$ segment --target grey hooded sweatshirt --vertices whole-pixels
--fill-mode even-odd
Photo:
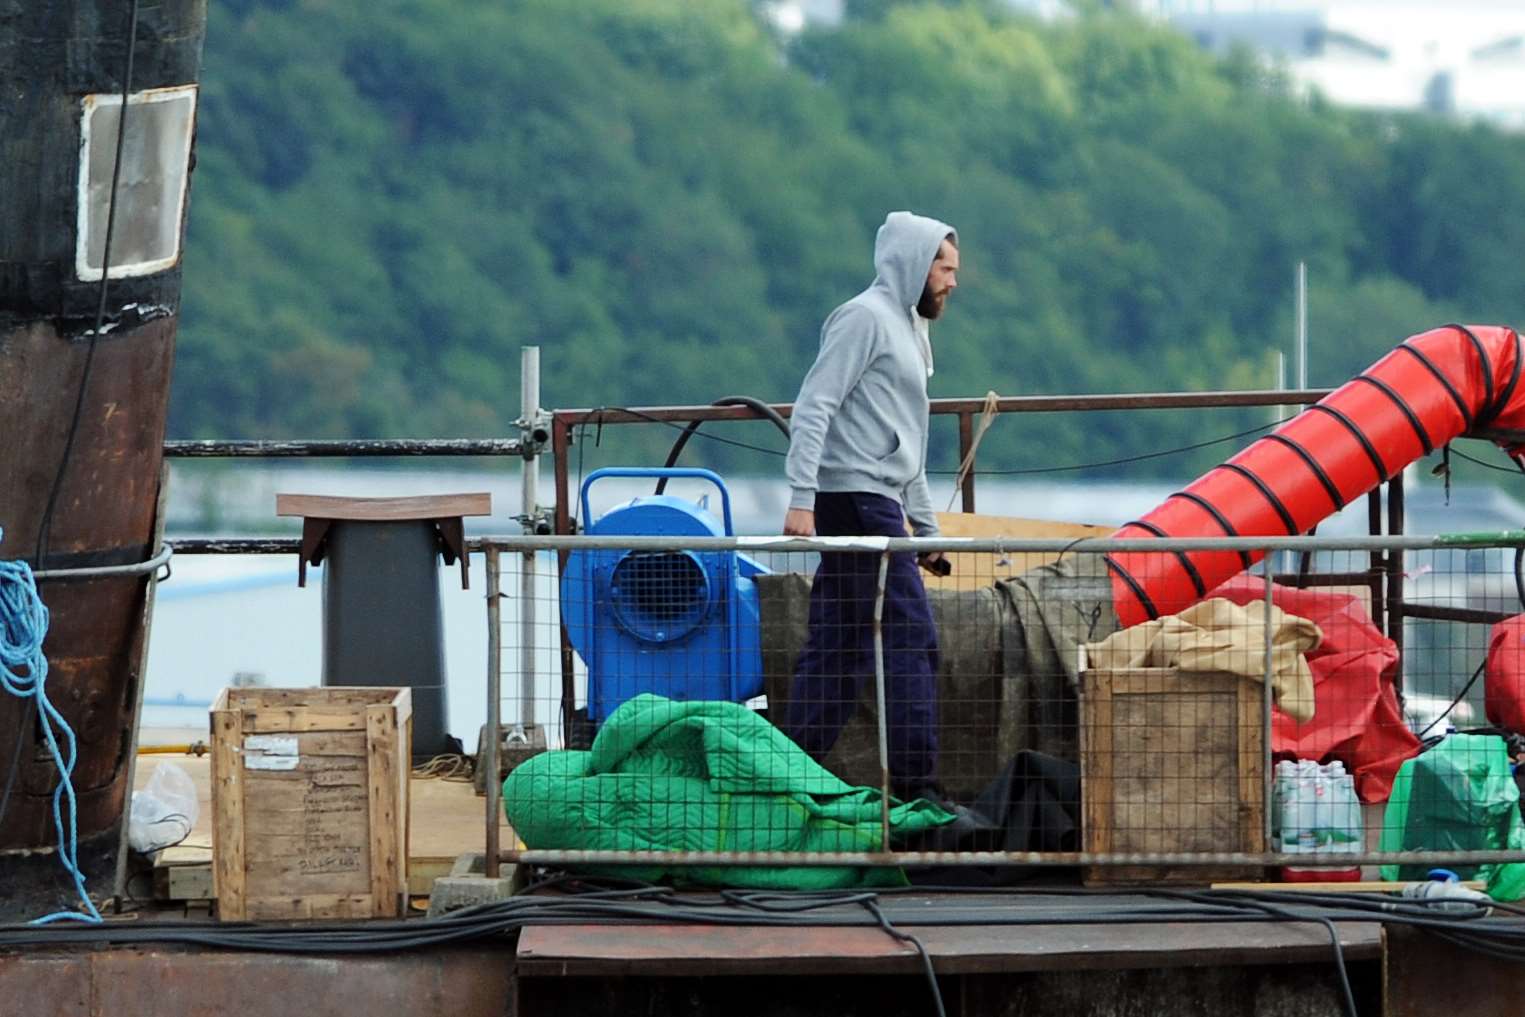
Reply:
[[[823,325],[819,355],[803,382],[793,410],[786,476],[791,489],[790,508],[813,509],[816,492],[875,492],[901,502],[917,537],[939,534],[925,475],[928,422],[927,378],[931,372],[930,347],[917,327],[926,328],[914,310],[942,240],[956,232],[944,222],[902,211],[890,212],[877,234],[874,257],[877,276],[869,288],[835,309]]]

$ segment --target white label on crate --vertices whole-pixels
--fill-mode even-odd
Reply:
[[[298,749],[298,740],[296,736],[276,735],[250,735],[244,739],[244,759],[246,768],[268,770],[295,770],[300,760]]]

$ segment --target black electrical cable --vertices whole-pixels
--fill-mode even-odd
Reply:
[[[1448,716],[1465,697],[1482,674],[1486,666],[1486,658],[1477,668],[1461,690],[1442,713],[1435,718],[1423,731],[1418,734],[1419,739],[1423,740],[1433,728]]]
[[[898,941],[912,945],[917,952],[928,983],[938,1017],[946,1017],[946,1010],[930,954],[919,938],[896,927],[884,913],[874,892],[785,894],[765,892],[722,891],[721,898],[727,902],[768,912],[794,914],[847,904],[859,904],[871,914],[880,928],[887,934]]]
[[[440,918],[294,926],[290,924],[147,922],[121,926],[0,926],[0,948],[31,945],[172,943],[277,953],[363,954],[412,949],[500,936],[528,926],[600,923],[615,925],[690,924],[695,925],[797,927],[884,927],[863,905],[864,893],[801,895],[801,903],[793,907],[782,901],[770,906],[766,899],[698,900],[682,897],[665,888],[635,887],[568,896],[521,897],[455,912]],[[1166,923],[1289,922],[1319,923],[1334,931],[1332,922],[1382,922],[1455,936],[1461,946],[1482,951],[1511,951],[1525,957],[1525,923],[1516,918],[1485,917],[1484,907],[1456,913],[1429,910],[1412,901],[1385,899],[1379,903],[1331,896],[1318,900],[1291,900],[1281,895],[1251,892],[1191,893],[1159,890],[1138,895],[1149,903],[1132,902],[1124,907],[1045,909],[1029,899],[1014,907],[917,908],[899,919],[901,925],[1040,927],[1077,924],[1142,925]],[[999,895],[1015,902],[1021,895]]]
[[[1056,467],[1001,470],[975,470],[976,475],[987,476],[1033,475],[1080,471],[1136,463],[1181,454],[1243,438],[1275,427],[1294,418],[1283,419],[1217,438],[1170,449],[1110,460]],[[933,475],[956,475],[957,470],[928,470]]]
[[[774,423],[788,441],[790,430],[788,423],[773,407],[751,396],[735,395],[721,397],[710,404],[717,407],[740,405],[745,406]],[[672,468],[690,439],[701,427],[703,420],[693,420],[684,429],[672,446],[663,468]],[[664,493],[669,477],[659,477],[654,493],[659,496]]]
[[[625,413],[645,421],[659,424],[680,431],[687,430],[687,426],[663,419],[636,409],[617,406],[607,406],[596,409],[594,413],[614,412]],[[708,440],[736,447],[780,457],[786,456],[787,452],[700,432],[700,436]],[[600,427],[603,421],[599,419]]]
[[[54,513],[78,431],[97,344],[102,329],[107,298],[111,250],[132,78],[140,0],[131,0],[118,126],[102,255],[102,271],[95,324],[91,332],[66,441],[40,523],[34,554],[38,570],[46,567],[45,557]],[[22,706],[13,749],[4,787],[0,792],[0,825],[3,825],[19,768],[22,748],[34,716],[35,697],[28,696]]]
[[[1332,919],[1326,915],[1304,916],[1269,902],[1252,899],[1246,902],[1251,906],[1256,907],[1274,917],[1293,922],[1315,922],[1324,926],[1330,936],[1335,964],[1341,987],[1348,1017],[1359,1017],[1344,957],[1344,951],[1339,937],[1339,933]],[[1200,894],[1182,894],[1187,899],[1200,899]]]
[[[1453,449],[1453,454],[1462,459],[1486,469],[1502,472],[1517,476],[1519,475],[1519,469],[1514,467],[1508,468],[1489,463],[1466,454],[1458,449]]]
[[[1173,448],[1116,459],[1047,468],[1005,469],[978,469],[971,472],[978,476],[1008,476],[1035,475],[1081,471],[1142,462],[1176,455],[1232,441],[1263,432],[1293,418],[1283,419],[1210,440]],[[602,406],[591,412],[595,415],[610,412],[625,413],[651,423],[656,423],[680,431],[693,430],[699,437],[731,446],[780,457],[787,455],[786,451],[755,445],[703,432],[693,427],[696,422],[685,425],[663,419],[633,408],[617,406]],[[958,470],[927,470],[930,476],[954,476]],[[784,427],[787,434],[787,422]]]
[[[946,1010],[934,967],[930,955],[922,941],[916,936],[898,929],[891,923],[877,903],[872,899],[864,903],[864,907],[877,919],[880,926],[891,937],[911,945],[916,949],[922,963],[924,973],[928,982],[938,1017],[946,1017]]]
[[[119,117],[102,253],[102,270],[95,323],[91,331],[71,421],[59,466],[54,479],[39,528],[36,550],[38,568],[46,568],[45,556],[54,511],[77,435],[96,349],[103,325],[108,294],[111,248],[113,240],[120,174],[127,126],[139,9],[139,0],[132,0],[129,10],[129,20]]]
[[[1525,545],[1520,545],[1515,551],[1513,568],[1517,594],[1522,610],[1525,610]]]

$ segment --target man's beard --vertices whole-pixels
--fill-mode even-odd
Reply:
[[[939,295],[934,293],[929,283],[924,288],[916,306],[917,313],[924,319],[933,320],[939,317],[942,312],[946,299],[946,293]]]

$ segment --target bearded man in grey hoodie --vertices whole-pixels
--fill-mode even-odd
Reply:
[[[957,283],[959,260],[957,232],[944,222],[902,211],[890,213],[877,233],[874,255],[876,278],[868,288],[834,310],[823,326],[819,353],[795,400],[786,470],[791,496],[783,530],[789,536],[905,536],[907,516],[916,537],[939,534],[925,475],[929,408],[926,382],[934,370],[928,323],[938,318]],[[874,681],[872,620],[880,558],[872,552],[826,552],[812,582],[808,639],[797,663],[783,729],[817,761],[826,757],[855,708],[861,686]],[[921,796],[937,800],[937,634],[915,557],[905,553],[891,555],[882,614],[890,772],[895,795],[904,799]],[[920,557],[923,567],[944,572],[947,563],[940,553]]]

